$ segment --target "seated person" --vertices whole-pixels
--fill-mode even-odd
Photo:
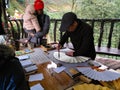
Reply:
[[[50,17],[46,14],[44,12],[44,2],[41,0],[35,0],[34,2],[34,6],[36,13],[39,24],[41,28],[41,31],[37,33],[38,37],[39,37],[38,42],[38,43],[42,44],[46,44],[44,43],[46,40],[46,36],[49,32],[50,24]]]
[[[26,33],[28,33],[28,40],[24,41],[27,43],[28,42],[37,43],[37,41],[38,35],[36,33],[40,32],[41,29],[37,19],[37,16],[35,14],[35,10],[33,5],[31,4],[32,5],[28,5],[25,10],[25,14],[23,16],[23,27]]]
[[[64,44],[68,39],[69,37],[71,41],[71,44],[72,42],[74,49],[74,53],[73,51],[67,52],[66,53],[67,55],[72,56],[83,56],[91,58],[93,60],[95,59],[96,55],[94,44],[93,29],[91,26],[86,23],[82,21],[78,18],[77,18],[76,14],[72,12],[67,12],[69,13],[65,13],[62,18],[60,29],[60,31],[65,31],[65,32],[61,39],[57,48],[59,50]]]
[[[21,64],[18,59],[18,58],[15,57],[15,53],[13,49],[8,46],[0,44],[0,90],[30,90],[29,87],[29,86],[25,78],[25,76],[23,68],[21,65]]]

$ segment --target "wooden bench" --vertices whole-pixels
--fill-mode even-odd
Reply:
[[[94,31],[94,35],[95,43],[96,53],[98,54],[102,54],[116,56],[120,56],[120,27],[119,29],[120,23],[120,19],[93,19],[91,20],[88,19],[84,20],[84,21],[88,22],[86,21],[91,21],[91,26],[93,27]],[[98,28],[95,27],[99,26],[98,27]]]

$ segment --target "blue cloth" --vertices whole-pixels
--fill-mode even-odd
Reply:
[[[5,64],[1,66],[0,69],[0,90],[29,90],[29,86],[25,78],[25,76],[23,68],[21,65],[21,64],[17,58],[13,57],[12,59],[11,57],[11,60],[4,63]]]
[[[9,78],[6,76],[2,78],[0,78],[0,90],[15,90],[16,89],[16,85],[14,81],[15,78],[13,74],[10,78]],[[8,78],[9,79],[9,83],[8,80]]]

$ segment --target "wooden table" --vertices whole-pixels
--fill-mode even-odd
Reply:
[[[71,77],[67,75],[64,71],[60,73],[59,74],[53,71],[52,74],[49,68],[48,70],[47,65],[51,64],[51,62],[46,62],[42,64],[37,64],[38,68],[38,72],[36,73],[43,73],[44,79],[40,81],[29,82],[29,85],[32,86],[36,84],[40,83],[44,89],[45,90],[64,90],[74,84],[74,82]]]
[[[45,90],[64,90],[69,87],[73,85],[75,83],[73,79],[65,72],[63,71],[59,73],[57,73],[52,70],[52,71],[51,73],[51,69],[47,68],[49,64],[51,64],[53,61],[48,58],[45,52],[40,47],[32,49],[35,51],[32,53],[27,54],[31,57],[30,58],[29,60],[30,60],[37,65],[38,69],[36,73],[32,74],[33,75],[38,73],[42,73],[44,77],[44,79],[40,81],[37,81],[29,82],[30,87],[39,83],[41,84],[44,89]],[[25,78],[27,78],[28,81],[29,75]]]
[[[44,77],[44,79],[40,81],[29,82],[30,87],[39,83],[41,84],[44,89],[44,90],[71,90],[71,88],[69,89],[68,88],[76,84],[80,84],[84,82],[84,83],[88,83],[92,82],[93,84],[93,81],[91,79],[84,77],[86,76],[80,75],[75,79],[74,77],[74,80],[68,75],[70,73],[67,73],[64,71],[60,73],[57,73],[52,70],[48,68],[48,64],[49,65],[54,62],[57,63],[58,62],[55,62],[56,61],[51,58],[53,57],[49,58],[51,57],[47,57],[51,55],[50,52],[46,53],[42,50],[39,48],[35,48],[34,51],[36,52],[32,53],[29,54],[31,58],[29,59],[32,61],[37,65],[38,69],[36,74],[38,73],[42,73]],[[72,70],[72,75],[76,73],[76,70],[74,73]],[[81,80],[76,82],[75,80],[78,80],[78,79]],[[64,64],[64,66],[69,66],[66,64]],[[70,67],[67,67],[65,68],[69,68],[71,71]],[[29,77],[30,76],[27,76],[27,80]],[[84,65],[86,66],[85,62]],[[96,82],[95,80],[94,83],[96,83]],[[99,85],[100,83],[97,82]],[[81,66],[83,65],[82,63]],[[70,64],[68,65],[70,66]],[[62,64],[63,66],[63,63]]]
[[[41,73],[42,73],[44,77],[44,79],[40,81],[29,82],[30,87],[39,83],[41,84],[44,89],[45,90],[65,90],[70,87],[77,83],[78,83],[78,78],[77,81],[75,77],[74,79],[70,76],[72,75],[68,75],[69,73],[67,72],[66,74],[66,71],[63,71],[59,73],[57,73],[52,70],[52,71],[51,73],[51,69],[48,68],[48,64],[49,66],[50,64],[56,62],[54,63],[59,63],[55,61],[54,61],[52,57],[50,57],[53,52],[52,51],[50,55],[49,51],[47,54],[45,49],[45,53],[43,49],[39,48],[34,48],[34,52],[27,55],[30,55],[30,60],[36,64],[38,68],[37,73],[34,74]],[[69,68],[71,70],[70,68],[72,67],[69,65],[70,66],[65,68]],[[73,69],[72,72],[73,73],[75,74],[76,72],[77,71],[73,72]],[[30,76],[27,76],[27,80],[29,77]],[[66,66],[65,64],[64,66]]]

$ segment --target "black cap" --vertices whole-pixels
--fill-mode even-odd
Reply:
[[[60,31],[64,32],[64,30],[65,32],[68,28],[77,18],[76,14],[72,13],[74,12],[67,12],[69,13],[65,13],[62,18],[60,29]]]

